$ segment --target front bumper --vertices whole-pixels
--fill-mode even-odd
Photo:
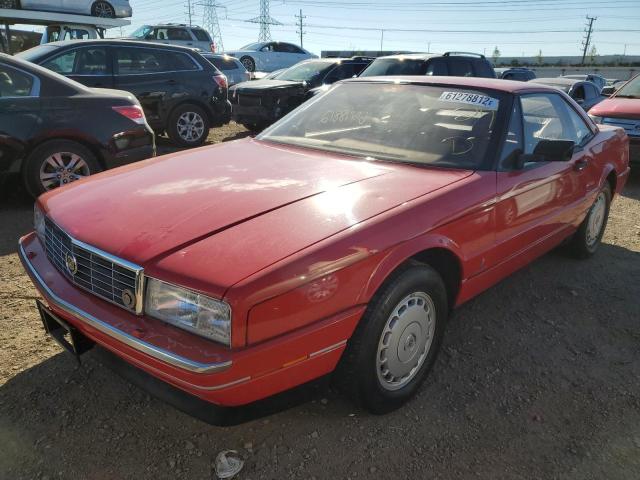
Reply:
[[[234,103],[232,111],[232,118],[236,123],[245,124],[260,124],[258,125],[270,124],[276,121],[277,117],[273,108],[262,106],[245,106]]]
[[[156,156],[155,135],[150,127],[146,126],[136,131],[124,132],[116,134],[111,140],[107,149],[102,152],[106,168],[110,169],[150,158]]]
[[[149,317],[137,316],[77,288],[71,283],[51,264],[35,234],[31,233],[20,239],[19,256],[27,272],[51,310],[97,344],[144,372],[205,401],[222,406],[236,406],[248,404],[313,380],[333,371],[365,307],[356,307],[280,337],[248,348],[230,350]]]

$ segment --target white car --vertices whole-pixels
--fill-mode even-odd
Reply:
[[[18,0],[13,0],[13,7],[29,10],[38,10],[56,12],[61,12],[99,17],[118,18],[132,16],[132,9],[128,0]]]
[[[247,70],[250,72],[260,71],[265,72],[270,72],[291,66],[301,61],[318,57],[303,49],[293,44],[281,42],[260,42],[247,45],[238,50],[225,52],[228,55],[238,58]]]

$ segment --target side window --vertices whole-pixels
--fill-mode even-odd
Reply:
[[[24,97],[31,96],[34,84],[34,79],[31,75],[0,65],[0,98],[13,97]]]
[[[479,77],[495,78],[494,72],[492,68],[486,60],[482,59],[474,59],[473,62],[473,67],[475,71],[475,75]]]
[[[188,30],[179,28],[170,28],[167,32],[167,39],[175,41],[192,41],[192,38]]]
[[[432,58],[428,63],[427,69],[425,74],[429,76],[444,76],[448,75],[448,70],[446,60],[443,58]]]
[[[164,63],[164,68],[168,71],[178,71],[197,70],[198,66],[192,58],[188,54],[179,52],[170,52],[162,52],[162,56],[165,56]]]
[[[88,31],[84,29],[79,29],[65,29],[64,36],[63,40],[73,40],[90,39],[90,35]]]
[[[572,108],[568,105],[565,104],[565,108],[567,109],[567,113],[571,121],[573,127],[575,131],[574,137],[569,139],[574,141],[576,145],[580,146],[584,145],[587,141],[591,139],[593,135],[592,131],[583,118]]]
[[[571,113],[578,115],[558,94],[531,94],[521,96],[521,103],[523,122],[524,153],[532,154],[540,140],[570,140],[578,144],[582,143],[584,131],[580,132],[571,117]],[[589,128],[582,122],[587,129]]]
[[[571,96],[573,98],[577,101],[581,100],[584,101],[586,97],[585,96],[585,89],[584,84],[580,84],[580,85],[574,87]]]
[[[354,75],[358,75],[370,64],[364,63],[354,63],[353,65],[352,63],[354,70]]]
[[[42,66],[57,73],[64,75],[69,75],[73,73],[75,62],[76,57],[79,50],[78,49],[74,49],[67,52],[57,56],[43,63]]]
[[[288,51],[291,53],[300,54],[304,54],[305,52],[295,45],[291,44],[285,44],[287,45],[289,49]]]
[[[210,42],[211,40],[209,37],[208,33],[204,30],[198,29],[193,29],[191,30],[193,34],[198,41]]]
[[[260,49],[260,51],[265,52],[270,52],[274,51],[274,44],[272,43],[268,43]]]
[[[324,79],[324,83],[327,84],[333,83],[343,79],[350,78],[355,74],[354,64],[350,63],[338,65],[330,71]]]
[[[502,78],[503,79],[505,79],[510,80],[514,78],[514,74],[512,73],[505,73]]]
[[[116,60],[119,75],[136,74],[148,74],[174,71],[197,70],[198,66],[194,62],[191,57],[184,53],[172,51],[155,49],[133,48],[118,48],[116,51]]]
[[[523,135],[522,116],[520,107],[520,103],[516,98],[511,114],[506,138],[502,148],[499,165],[499,169],[502,171],[512,169],[515,164],[517,155],[523,152]]]
[[[464,58],[453,57],[449,57],[449,68],[450,72],[449,74],[453,76],[470,77],[474,76],[471,62]]]

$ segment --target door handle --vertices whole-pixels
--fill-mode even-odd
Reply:
[[[577,160],[576,160],[574,164],[574,170],[577,171],[581,171],[585,169],[588,166],[589,160],[588,158],[581,158]]]

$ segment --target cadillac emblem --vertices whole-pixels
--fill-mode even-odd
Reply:
[[[124,289],[121,294],[121,299],[123,303],[124,306],[130,309],[134,307],[135,303],[135,297],[132,291],[128,289]]]
[[[66,253],[65,258],[65,264],[66,268],[69,273],[69,274],[74,275],[77,273],[77,261],[75,257],[70,253]]]

